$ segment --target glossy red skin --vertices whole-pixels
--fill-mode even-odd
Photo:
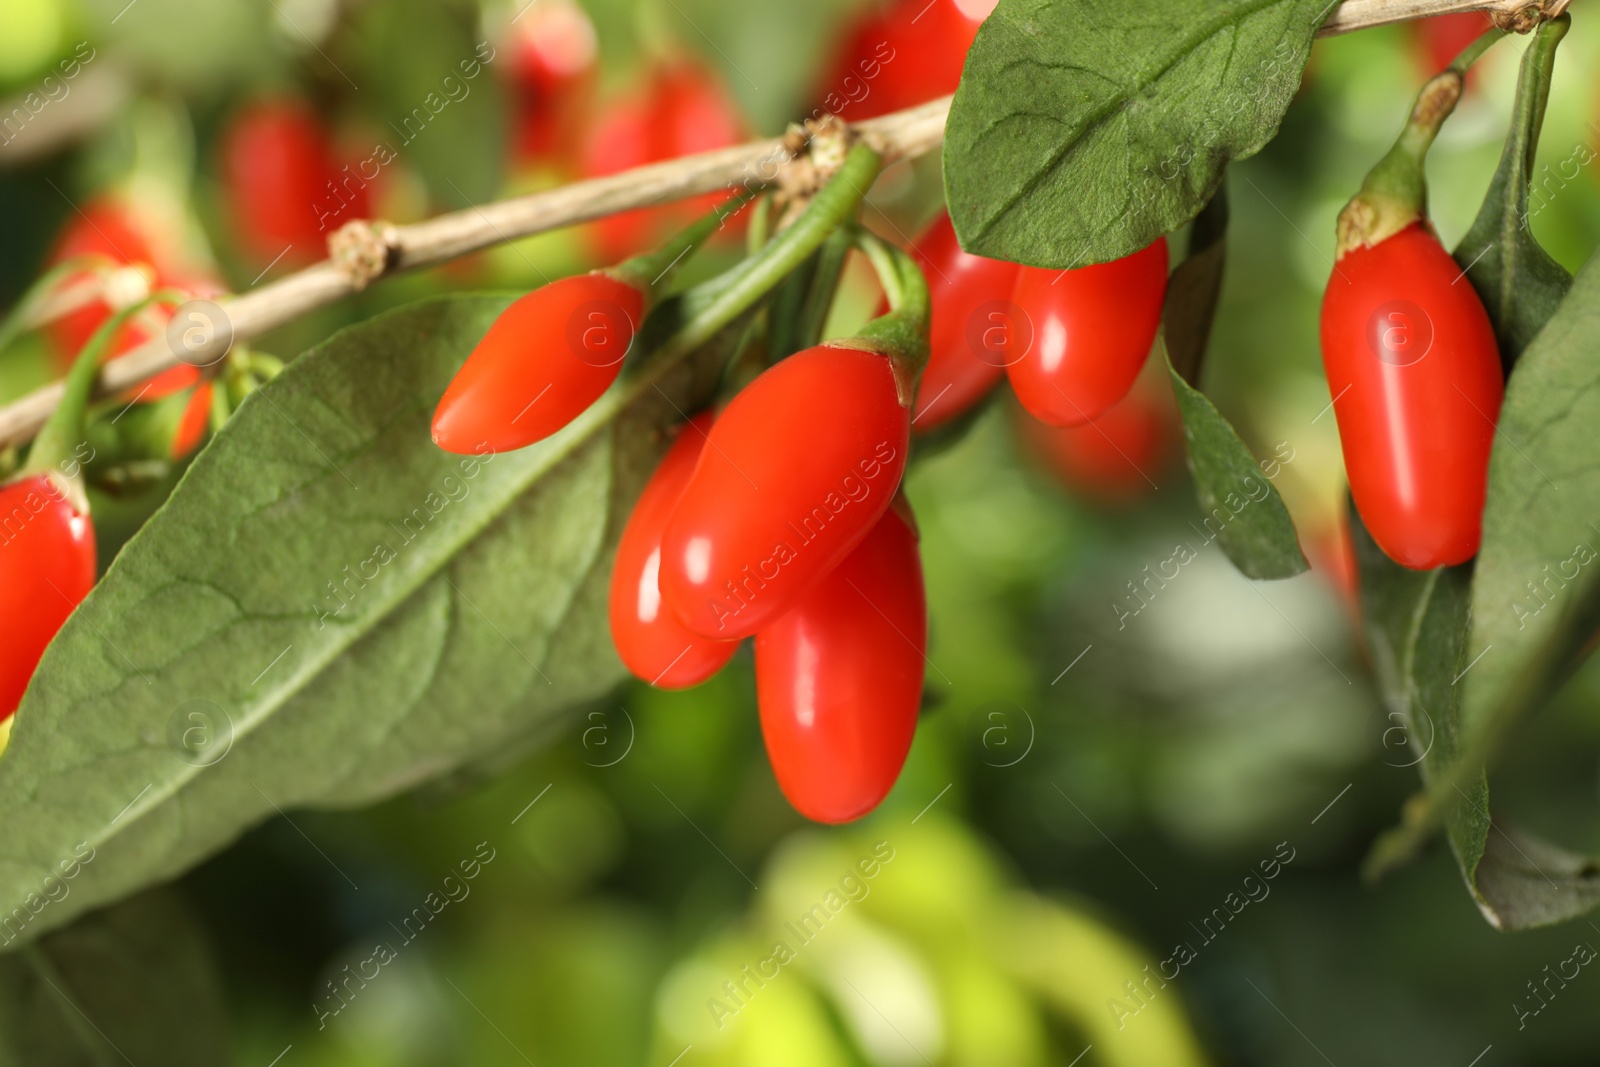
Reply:
[[[312,110],[295,99],[273,99],[254,104],[236,115],[222,140],[221,173],[230,219],[243,249],[255,262],[302,265],[325,256],[327,238],[344,222],[368,215],[370,195],[367,184],[359,174],[345,175],[337,163],[335,149],[324,125]]]
[[[913,430],[923,434],[960,416],[980,401],[1004,375],[1004,352],[980,356],[968,337],[974,319],[987,303],[1010,300],[1018,269],[1017,265],[967,253],[960,248],[948,214],[943,211],[916,241],[911,251],[928,283],[932,305],[930,329],[930,358],[922,377],[913,411]]]
[[[1089,423],[1070,427],[1054,427],[1027,416],[1016,420],[1023,438],[1065,486],[1108,506],[1126,506],[1152,494],[1175,453],[1179,432],[1179,418],[1164,368],[1157,368],[1152,361],[1126,397]]]
[[[925,671],[926,605],[916,534],[896,507],[888,510],[861,544],[790,611],[760,632],[754,644],[761,729],[769,759],[783,794],[800,813],[817,822],[842,823],[861,817],[877,806],[892,788],[911,746],[919,712]]]
[[[95,540],[91,521],[72,506],[49,478],[36,474],[0,487],[0,721],[14,713],[46,646],[75,607],[88,593],[95,579]]]
[[[486,446],[497,453],[528,446],[562,429],[601,396],[616,378],[645,310],[642,291],[599,272],[559,279],[516,300],[496,320],[448,386],[435,411],[432,430],[433,442],[446,451],[467,454]]]
[[[969,17],[954,0],[894,0],[867,10],[848,32],[838,54],[840,59],[819,87],[820,106],[853,122],[917,105],[956,91],[967,53],[985,14],[978,3],[966,6],[980,17]]]
[[[708,71],[689,61],[677,61],[659,66],[637,89],[607,106],[595,124],[584,149],[584,173],[590,177],[604,176],[641,166],[737,144],[745,137],[744,123],[726,90]],[[721,194],[710,194],[672,206],[626,212],[600,219],[590,228],[599,257],[611,263],[653,246],[675,225],[681,225],[712,208]]]
[[[710,412],[701,414],[685,425],[646,485],[634,507],[621,537],[610,583],[609,616],[612,639],[623,662],[636,677],[662,689],[680,689],[697,685],[716,674],[736,652],[738,641],[711,641],[685,630],[662,600],[658,580],[663,532],[702,451],[715,417]]]
[[[1458,283],[1460,268],[1428,229],[1415,224],[1375,246],[1356,249],[1339,258],[1323,300],[1320,330],[1324,366],[1334,404],[1351,491],[1364,524],[1385,553],[1404,566],[1419,570],[1460,563],[1474,556],[1479,545],[1489,457],[1503,393],[1502,371],[1491,323],[1472,286]],[[1410,322],[1374,318],[1385,304],[1402,299],[1423,310],[1433,328],[1432,343],[1426,354],[1405,366],[1378,357],[1377,330],[1401,328]]]
[[[690,632],[727,641],[751,635],[785,612],[851,552],[887,509],[903,474],[909,439],[909,412],[899,404],[888,359],[880,354],[824,344],[791,356],[763,373],[733,399],[718,420],[664,535],[660,582],[664,598]]]
[[[1167,279],[1168,253],[1164,236],[1145,249],[1113,262],[1064,271],[1021,266],[1012,298],[1030,324],[1033,341],[1025,354],[1005,368],[1018,399],[1034,417],[1055,426],[1080,425],[1098,417],[1127,395],[1147,359],[1158,328]]]

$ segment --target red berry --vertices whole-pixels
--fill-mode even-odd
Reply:
[[[789,609],[865,537],[889,505],[903,472],[909,439],[909,412],[900,404],[889,360],[881,354],[835,345],[822,345],[791,356],[761,374],[730,403],[709,434],[708,442],[664,534],[660,582],[665,599],[689,631],[728,641],[753,634]]]
[[[584,152],[584,171],[590,178],[611,175],[637,167],[733,145],[744,137],[744,126],[736,108],[719,82],[696,63],[677,61],[659,66],[638,89],[609,105],[596,122]],[[653,244],[673,222],[682,223],[713,208],[720,194],[710,194],[671,207],[630,211],[597,220],[592,229],[601,259],[617,261]]]
[[[222,289],[211,280],[187,275],[174,266],[171,251],[158,245],[152,224],[115,198],[107,196],[96,199],[69,217],[48,259],[52,266],[77,257],[99,257],[121,266],[139,266],[153,287],[178,288],[214,295]],[[113,312],[106,300],[97,300],[48,324],[43,331],[59,369],[65,374],[78,353]],[[122,327],[106,358],[119,356],[153,339],[155,328],[170,318],[170,308],[152,306]],[[200,377],[197,369],[186,364],[170,368],[128,394],[153,401],[189,387]],[[90,273],[70,277],[63,285],[64,290],[91,280]]]
[[[1491,323],[1471,284],[1460,284],[1460,268],[1427,227],[1416,223],[1374,246],[1359,246],[1338,259],[1323,300],[1320,331],[1324,365],[1334,404],[1350,486],[1360,515],[1376,543],[1396,562],[1416,570],[1461,563],[1477,553],[1489,458],[1503,392],[1501,364]]]
[[[1065,486],[1110,506],[1124,505],[1145,497],[1156,488],[1156,482],[1174,453],[1180,427],[1175,401],[1165,378],[1165,369],[1152,362],[1126,397],[1090,422],[1078,426],[1055,427],[1031,418],[1018,418],[1019,432]]]
[[[685,630],[662,601],[659,580],[663,531],[699,458],[715,416],[708,412],[695,417],[683,429],[649,480],[632,511],[620,541],[611,579],[609,607],[610,630],[621,660],[635,676],[663,689],[680,689],[700,684],[721,669],[737,649],[737,641],[710,641]]]
[[[1167,277],[1168,255],[1164,236],[1145,249],[1113,262],[1065,271],[1020,267],[1013,296],[1019,315],[1018,330],[1028,335],[1017,342],[1025,353],[1006,367],[1016,396],[1034,417],[1056,426],[1084,424],[1112,407],[1127,394],[1145,362],[1159,327]]]
[[[0,487],[0,720],[13,714],[48,643],[93,585],[96,570],[94,533],[89,518],[72,505],[54,480],[44,475],[32,475]]]
[[[180,460],[195,451],[203,441],[210,422],[213,384],[210,380],[202,380],[196,384],[185,405],[171,442],[169,456],[172,460]]]
[[[525,9],[513,27],[514,39],[508,62],[515,137],[515,155],[519,160],[543,162],[568,158],[574,146],[596,68],[597,44],[594,26],[582,8],[571,0],[544,0]]]
[[[956,91],[967,52],[981,23],[995,5],[993,0],[894,0],[865,12],[848,33],[837,64],[820,87],[821,106],[853,122],[914,106]]]
[[[368,214],[367,182],[359,175],[344,175],[336,162],[336,152],[324,124],[308,106],[289,98],[259,102],[236,115],[222,138],[221,176],[233,225],[245,253],[257,262],[308,263],[323,257],[328,236],[343,222]]]
[[[1009,328],[1010,300],[1018,271],[1017,265],[967,253],[961,249],[947,213],[941,212],[911,249],[929,285],[932,308],[930,331],[930,358],[920,383],[913,415],[913,429],[922,434],[957,417],[979,402],[1004,375],[1005,343],[1012,335]]]
[[[644,313],[644,293],[601,272],[563,278],[520,297],[497,318],[450,383],[436,409],[432,430],[433,441],[448,452],[471,453],[485,445],[497,452],[523,448],[560,430],[592,404],[615,380]]]
[[[875,808],[892,788],[910,749],[920,707],[925,665],[926,607],[916,534],[898,505],[888,510],[861,544],[790,611],[760,631],[755,642],[758,697],[764,743],[780,788],[799,813],[818,822],[841,823],[860,817]]]

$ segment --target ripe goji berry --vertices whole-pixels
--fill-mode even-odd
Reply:
[[[1463,562],[1477,553],[1486,491],[1488,462],[1503,392],[1502,372],[1493,327],[1473,287],[1459,282],[1462,269],[1422,222],[1415,222],[1375,245],[1353,247],[1338,258],[1323,300],[1320,329],[1322,351],[1352,494],[1365,526],[1385,553],[1406,568],[1426,569]]]
[[[42,653],[64,621],[93,585],[96,567],[94,530],[87,515],[81,512],[50,474],[31,474],[0,487],[0,720],[15,712]]]
[[[902,499],[889,509],[851,554],[785,614],[762,629],[755,638],[756,675],[763,740],[779,786],[798,812],[818,822],[839,823],[859,818],[877,806],[892,788],[909,751],[919,714],[925,669],[926,605],[916,534]]]
[[[1015,325],[1028,336],[1019,343],[1026,351],[1005,368],[1018,399],[1033,416],[1058,427],[1083,424],[1107,411],[1127,394],[1145,363],[1159,327],[1167,279],[1168,253],[1164,236],[1141,251],[1111,262],[1063,271],[1021,266],[1012,298],[1022,320]]]
[[[977,404],[1003,376],[1011,335],[1011,297],[1019,267],[1014,264],[971,254],[961,250],[948,214],[943,211],[915,242],[911,252],[928,281],[932,309],[929,339],[930,355],[919,386],[913,413],[913,429],[921,434],[951,421]]]
[[[880,353],[826,343],[793,355],[762,373],[729,404],[710,431],[707,444],[664,534],[660,579],[663,596],[688,630],[708,638],[733,639],[751,635],[789,609],[863,539],[887,508],[903,473],[909,439],[909,411],[901,405],[890,360]]]
[[[711,641],[685,629],[663,602],[659,581],[663,531],[692,474],[715,418],[711,413],[703,413],[686,424],[657,467],[634,506],[620,540],[610,583],[609,618],[612,639],[624,664],[638,678],[660,688],[681,689],[700,684],[721,669],[737,649],[737,641]]]
[[[497,452],[525,447],[562,429],[605,392],[617,376],[645,311],[645,294],[638,288],[599,271],[554,281],[516,300],[498,317],[450,383],[437,406],[432,425],[433,442],[449,452],[471,453],[485,445]]]

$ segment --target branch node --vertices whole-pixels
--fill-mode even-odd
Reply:
[[[825,114],[817,118],[807,119],[803,126],[792,124],[785,135],[783,145],[791,158],[777,175],[778,199],[784,209],[778,228],[784,228],[841,167],[851,147],[860,138],[857,131],[833,114]]]
[[[400,234],[396,227],[385,221],[353,220],[335,231],[328,239],[329,256],[334,265],[349,278],[357,290],[363,289],[373,281],[383,276],[395,261],[400,246]]]

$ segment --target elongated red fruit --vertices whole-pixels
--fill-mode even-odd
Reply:
[[[844,823],[870,812],[887,795],[903,766],[913,738],[920,707],[925,668],[926,606],[916,533],[898,503],[885,513],[863,542],[789,612],[757,634],[755,645],[757,687],[763,738],[778,784],[792,805],[807,818],[826,823]]]
[[[0,487],[0,721],[15,712],[42,653],[70,613],[87,594],[95,581],[95,541],[92,525],[49,475],[34,474]]]
[[[1108,410],[1128,393],[1146,360],[1158,328],[1167,279],[1168,253],[1164,236],[1145,249],[1113,262],[1064,271],[1021,266],[1012,298],[1023,317],[1017,328],[1032,336],[1024,355],[1005,367],[1014,390],[1024,407],[1039,420],[1058,426],[1081,425]]]
[[[1471,284],[1459,284],[1461,269],[1424,224],[1414,223],[1375,245],[1355,247],[1339,258],[1323,299],[1320,342],[1352,493],[1363,522],[1385,554],[1404,566],[1419,570],[1460,563],[1474,556],[1479,545],[1489,457],[1503,394],[1502,370],[1492,326]]]
[[[369,208],[368,176],[339,168],[332,139],[318,115],[298,99],[283,98],[261,101],[243,110],[231,120],[222,140],[221,176],[234,229],[247,254],[258,262],[307,263],[323,257],[328,236],[346,221],[367,216]]]
[[[432,426],[433,442],[446,451],[469,454],[484,444],[498,452],[526,447],[560,430],[592,404],[615,381],[645,310],[643,292],[600,271],[561,279],[533,291],[515,301],[496,320],[449,385],[437,407]]]
[[[913,414],[913,429],[920,434],[952,420],[973,407],[1003,376],[1013,332],[1011,296],[1019,268],[1014,264],[971,254],[961,250],[948,214],[942,211],[911,249],[929,285],[932,310],[930,329],[930,356],[919,387]]]
[[[664,535],[660,585],[665,599],[688,629],[709,638],[734,639],[751,635],[789,609],[859,543],[886,510],[903,474],[909,438],[909,411],[899,403],[890,361],[882,354],[829,344],[802,351],[767,370],[735,397],[717,421]]]
[[[635,505],[621,537],[610,583],[609,616],[612,639],[624,664],[638,678],[663,689],[681,689],[700,684],[721,669],[736,651],[738,642],[709,640],[687,631],[662,601],[659,580],[663,531],[690,478],[715,418],[707,411],[685,425],[651,477]]]

